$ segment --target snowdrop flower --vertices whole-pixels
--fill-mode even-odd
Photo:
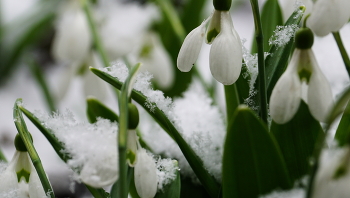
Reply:
[[[79,1],[69,0],[67,4],[64,6],[62,11],[58,17],[58,20],[56,30],[56,34],[53,43],[52,53],[54,58],[60,62],[72,64],[79,66],[86,57],[90,48],[92,41],[88,24],[84,13],[80,6]]]
[[[0,175],[0,197],[11,197],[11,195],[16,194],[16,197],[42,198],[47,198],[38,175],[33,165],[26,149],[18,133],[15,140],[16,150],[14,156],[11,161],[8,165],[6,169]]]
[[[295,38],[296,48],[293,54],[290,62],[286,70],[276,84],[272,92],[270,100],[270,113],[272,118],[276,123],[283,124],[291,120],[297,111],[298,110],[301,98],[302,98],[307,102],[311,113],[318,121],[325,122],[328,111],[333,102],[331,88],[326,78],[320,69],[318,65],[311,47],[313,43],[313,34],[309,28],[301,28],[296,34]],[[307,92],[306,97],[301,93]],[[305,83],[308,86],[301,86]]]
[[[349,13],[350,5],[350,0],[317,0],[314,5],[312,12],[308,20],[308,25],[316,35],[321,36],[325,36],[330,33],[339,31],[342,27],[345,24],[349,21],[350,17],[350,11]]]
[[[240,37],[233,27],[233,25],[229,10],[221,10],[215,9],[211,16],[205,20],[202,24],[193,30],[187,35],[181,48],[177,60],[177,66],[180,71],[185,72],[189,72],[197,59],[204,39],[206,39],[206,44],[212,44],[209,55],[210,69],[212,74],[215,79],[225,85],[233,84],[238,78],[241,72],[242,58],[242,49]],[[208,28],[206,28],[207,24],[210,21]]]
[[[138,156],[138,160],[135,166],[134,172],[134,176],[135,184],[138,195],[142,198],[150,198],[154,197],[157,191],[158,180],[157,177],[157,170],[155,162],[153,158],[153,157],[146,153],[146,149],[140,148],[137,155]]]
[[[350,176],[349,172],[350,168],[350,150],[349,146],[343,148],[333,149],[329,149],[322,152],[320,167],[319,168],[315,178],[315,183],[313,189],[312,198],[345,198],[349,197],[350,191],[349,185],[350,181]]]
[[[154,80],[161,89],[167,89],[171,87],[174,81],[174,68],[172,63],[171,58],[165,49],[160,40],[158,34],[151,32],[145,34],[143,39],[143,43],[140,49],[137,50],[137,56],[135,62],[141,62],[143,66],[140,68],[140,72],[148,71],[154,76]]]

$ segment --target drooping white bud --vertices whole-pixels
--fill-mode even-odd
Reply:
[[[150,198],[154,197],[157,191],[157,183],[158,185],[157,176],[157,170],[156,165],[154,160],[151,156],[147,154],[145,149],[142,148],[138,150],[138,160],[135,166],[134,172],[134,176],[135,184],[138,195],[142,198]]]

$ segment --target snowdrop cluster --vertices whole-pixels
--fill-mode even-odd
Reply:
[[[193,83],[183,95],[183,98],[178,98],[173,101],[168,97],[164,97],[164,94],[158,90],[153,90],[150,86],[150,79],[153,77],[148,73],[140,73],[136,78],[134,89],[140,92],[147,97],[147,102],[146,106],[151,109],[157,107],[162,110],[188,143],[189,143],[196,153],[203,161],[204,165],[213,176],[219,181],[221,180],[222,153],[223,142],[226,131],[223,117],[218,108],[212,105],[212,100],[208,95],[203,87],[197,82]],[[143,125],[141,120],[140,126],[144,135],[143,139],[149,142],[150,147],[158,153],[165,153],[167,157],[175,158],[179,160],[179,164],[182,174],[195,178],[194,174],[175,142],[158,126],[149,123],[153,123],[147,119]],[[106,72],[115,77],[122,82],[125,80],[128,74],[128,68],[123,64],[117,63],[108,68],[101,68],[101,70]],[[158,141],[161,137],[162,141]]]
[[[319,67],[313,52],[311,48],[313,44],[313,34],[309,28],[301,28],[296,34],[295,38],[296,44],[296,48],[293,54],[290,62],[285,71],[276,84],[272,92],[270,100],[270,113],[272,118],[276,123],[283,124],[291,120],[298,110],[301,98],[308,103],[309,109],[312,115],[318,120],[322,122],[326,121],[328,112],[333,103],[331,88],[326,78]]]

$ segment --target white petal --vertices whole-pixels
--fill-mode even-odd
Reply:
[[[11,192],[11,191],[18,190],[18,185],[17,176],[15,172],[15,164],[14,160],[17,161],[19,155],[16,156],[16,153],[14,157],[12,160],[8,165],[6,169],[2,172],[0,172],[0,195],[7,197],[4,195],[12,193]]]
[[[210,50],[210,54],[209,58],[210,62],[210,69],[212,74],[215,79],[225,85],[229,85],[234,83],[238,78],[240,74],[242,65],[242,55],[241,42],[239,38],[237,38],[238,34],[234,32],[232,21],[229,12],[221,12],[221,30],[218,36],[214,40]]]
[[[31,165],[32,167],[31,174],[29,180],[28,187],[29,195],[30,197],[41,198],[47,198],[46,194],[44,190],[38,175],[33,165]]]
[[[138,138],[135,130],[130,130],[128,131],[127,146],[127,156],[128,158],[128,154],[136,156],[135,157],[135,159],[132,163],[127,157],[127,161],[129,165],[129,166],[134,167],[137,162],[137,144]]]
[[[102,101],[106,99],[107,91],[107,87],[105,82],[100,79],[90,71],[89,70],[84,74],[83,78],[84,84],[84,90],[85,96],[90,96],[90,95],[94,96],[100,100],[102,100]],[[92,60],[89,60],[88,65],[90,65],[93,67],[98,68],[102,68],[103,66],[100,59],[99,58],[95,52],[91,53],[90,54],[90,59]]]
[[[314,5],[311,15],[307,20],[307,24],[313,31],[316,35],[321,36],[325,36],[330,33],[338,31],[343,25],[347,23],[350,17],[350,11],[349,13],[350,5],[350,0],[318,0]]]
[[[346,162],[345,167],[347,170],[344,175],[338,178],[334,178],[335,173],[339,167],[348,157],[349,153],[349,146],[341,148],[335,149],[328,149],[323,151],[321,157],[321,163],[316,175],[315,180],[314,189],[312,194],[312,198],[348,198],[350,193],[349,182],[350,184],[350,176],[349,172],[350,166],[349,162]]]
[[[134,175],[135,184],[138,195],[142,198],[150,198],[154,197],[157,191],[157,171],[156,167],[155,162],[151,156],[150,157],[142,147],[138,152],[138,161],[136,165],[135,164]]]
[[[182,45],[178,55],[177,62],[177,66],[179,70],[183,72],[187,72],[191,70],[192,67],[195,63],[198,57],[201,47],[202,46],[205,32],[205,26],[206,22],[203,22],[202,24],[190,32],[186,37]]]
[[[328,82],[328,81],[320,69],[313,53],[310,49],[309,51],[308,49],[310,58],[310,63],[313,68],[313,70],[310,79],[308,89],[308,103],[309,109],[311,113],[318,121],[325,122],[327,118],[328,111],[329,111],[333,104],[333,98],[331,88]]]
[[[213,10],[215,11],[212,14],[210,22],[205,35],[206,35],[205,42],[208,44],[212,44],[213,40],[214,41],[217,35],[213,35],[214,37],[208,37],[209,33],[213,31],[216,31],[218,34],[221,30],[221,24],[222,12],[226,12],[224,11]],[[211,40],[208,40],[209,39]]]
[[[139,62],[142,62],[143,66],[143,67],[140,68],[140,72],[147,70],[148,71],[154,76],[154,79],[159,87],[163,89],[166,89],[171,87],[174,81],[174,68],[173,64],[169,55],[162,44],[158,35],[159,34],[149,33],[145,38],[145,45],[150,45],[151,50],[150,50],[149,54],[140,57]]]
[[[85,16],[79,5],[74,4],[77,2],[71,1],[67,6],[65,11],[60,15],[58,23],[56,30],[56,34],[53,43],[53,50],[52,48],[53,55],[58,61],[67,62],[75,62],[80,64],[87,55],[89,49],[91,45],[91,37],[89,28],[88,23]]]
[[[276,123],[281,124],[286,123],[291,120],[299,108],[301,96],[301,83],[297,71],[297,65],[299,60],[298,52],[294,52],[294,53],[286,71],[285,71],[277,82],[272,92],[270,99],[270,114],[272,118]]]
[[[82,181],[87,184],[96,188],[100,188],[113,184],[119,177],[119,168],[117,162],[117,157],[115,156],[113,157],[103,159],[106,161],[100,161],[97,163],[86,163],[82,169],[79,176]]]

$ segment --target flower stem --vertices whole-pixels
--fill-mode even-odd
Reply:
[[[47,104],[51,112],[57,111],[56,110],[55,103],[51,93],[49,89],[43,73],[36,62],[35,63],[34,61],[30,63],[30,65],[32,73],[33,74],[41,89]]]
[[[333,36],[336,41],[337,44],[342,57],[344,63],[349,76],[350,78],[350,59],[344,46],[339,32],[333,32]]]
[[[0,147],[0,161],[8,162],[7,161],[7,160]]]
[[[102,43],[101,38],[97,30],[96,24],[95,23],[93,19],[93,15],[91,10],[89,0],[81,0],[83,8],[84,11],[87,18],[91,34],[92,34],[93,40],[99,54],[102,60],[104,67],[108,67],[109,65],[109,63],[107,55],[105,51]]]
[[[239,105],[240,103],[238,91],[235,83],[231,85],[224,85],[225,95],[226,105],[227,123],[229,123],[232,117],[234,112]]]
[[[254,17],[255,29],[255,36],[257,44],[258,52],[258,75],[257,79],[258,87],[258,97],[260,100],[260,116],[262,120],[266,123],[267,123],[267,116],[268,118],[267,104],[266,86],[265,77],[265,68],[264,51],[263,36],[262,25],[260,17],[258,2],[257,0],[250,0]]]

